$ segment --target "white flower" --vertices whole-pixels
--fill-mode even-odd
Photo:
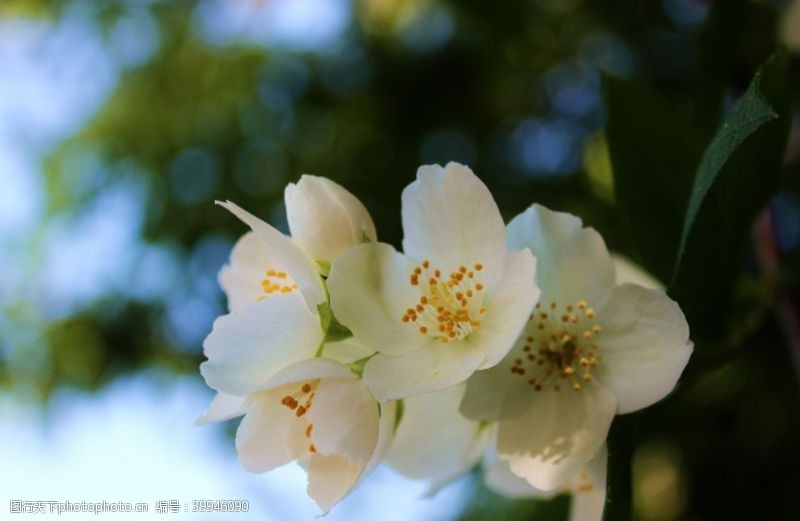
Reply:
[[[377,236],[374,224],[367,210],[355,196],[339,185],[325,178],[313,176],[304,175],[296,185],[290,183],[285,190],[285,200],[288,222],[291,235],[296,244],[312,259],[321,265],[325,274],[333,259],[354,245],[367,241],[377,241]]]
[[[325,334],[322,313],[328,301],[322,277],[337,254],[349,247],[375,237],[374,227],[365,210],[352,196],[330,181],[304,176],[298,184],[287,187],[286,206],[294,236],[288,237],[229,201],[221,204],[252,228],[235,244],[229,264],[221,270],[219,280],[227,296],[230,313],[217,319],[203,346],[208,359],[200,369],[209,386],[219,391],[205,414],[196,421],[201,424],[245,415],[237,433],[236,443],[241,465],[252,472],[263,472],[296,460],[307,470],[309,480],[308,493],[325,513],[380,461],[390,441],[394,419],[394,403],[380,407],[362,380],[342,365],[372,354],[353,338],[323,344]],[[324,237],[314,237],[313,220],[328,231]],[[314,358],[322,345],[325,358]]]
[[[322,358],[313,358],[289,366],[273,375],[260,390],[249,395],[245,403],[246,414],[237,431],[236,445],[241,466],[252,472],[264,472],[297,460],[308,474],[308,492],[325,514],[380,462],[391,440],[395,416],[395,403],[380,406],[361,379],[337,362]]]
[[[532,498],[548,499],[560,494],[570,494],[572,498],[570,512],[570,521],[601,521],[605,507],[607,478],[607,451],[604,444],[597,454],[587,465],[568,478],[564,485],[554,491],[544,491],[534,488],[524,479],[519,477],[512,472],[507,461],[500,458],[494,448],[494,444],[490,443],[482,462],[484,481],[487,487],[499,494],[513,499]]]
[[[244,397],[262,384],[278,370],[292,363],[314,356],[324,339],[319,307],[328,305],[326,292],[321,275],[340,251],[362,242],[364,238],[375,240],[375,228],[365,209],[354,197],[332,181],[320,177],[303,176],[297,185],[289,185],[286,190],[286,206],[293,237],[289,237],[231,202],[219,203],[252,228],[234,246],[229,264],[219,274],[220,283],[227,296],[230,313],[218,318],[204,343],[204,353],[209,360],[201,365],[201,371],[209,386],[219,391],[206,413],[197,420],[199,424],[228,419],[243,414]],[[356,351],[361,358],[372,353],[350,339],[344,343],[326,344],[323,351],[326,356],[342,361]],[[314,224],[327,232],[320,236],[315,229]]]
[[[428,481],[428,494],[436,493],[440,488],[468,472],[480,462],[487,487],[500,494],[513,499],[524,498],[538,498],[547,499],[559,494],[573,494],[571,521],[600,521],[604,508],[606,489],[606,454],[605,445],[586,466],[567,479],[564,485],[553,491],[544,491],[534,488],[525,480],[512,473],[508,463],[499,457],[496,450],[497,438],[497,425],[465,419],[458,410],[466,386],[462,384],[444,390],[404,400],[400,423],[396,428],[394,441],[384,461],[407,478]]]
[[[579,218],[535,205],[508,224],[510,248],[529,247],[537,257],[541,300],[514,348],[505,360],[494,368],[477,373],[469,380],[461,412],[471,419],[499,420],[497,449],[501,458],[509,462],[512,471],[538,489],[551,490],[558,488],[596,455],[602,446],[614,415],[635,411],[657,402],[673,389],[692,352],[688,326],[680,309],[663,291],[628,284],[616,285],[614,267],[602,238],[594,230],[583,228]]]
[[[411,479],[428,482],[428,494],[434,494],[438,489],[464,474],[477,464],[484,451],[489,430],[478,422],[466,419],[459,412],[459,406],[465,392],[465,385],[461,384],[444,390],[410,398],[403,400],[402,412],[393,444],[386,458],[386,463],[401,474]]]
[[[506,252],[506,234],[501,215],[486,186],[466,166],[450,163],[446,167],[424,166],[419,169],[416,180],[404,190],[402,197],[403,255],[386,244],[367,244],[352,248],[334,261],[328,281],[332,307],[337,319],[351,330],[358,341],[379,351],[365,366],[364,378],[380,400],[395,399],[440,390],[463,381],[475,371],[496,365],[509,350],[523,327],[538,295],[535,283],[535,260],[529,251]]]

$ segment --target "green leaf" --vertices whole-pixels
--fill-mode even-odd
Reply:
[[[779,117],[773,108],[761,94],[759,85],[762,72],[758,72],[744,97],[736,104],[720,130],[715,137],[704,156],[695,179],[683,228],[677,261],[680,265],[681,258],[685,250],[687,239],[698,212],[710,188],[733,153],[741,146],[743,142],[764,124]]]
[[[326,301],[318,305],[317,309],[320,317],[320,324],[322,329],[325,334],[323,344],[333,342],[340,341],[353,336],[351,331],[337,320],[334,315],[328,301]]]
[[[321,272],[325,278],[329,274],[331,266],[330,262],[323,261],[317,260],[316,262],[317,264],[320,268]]]
[[[694,125],[689,109],[674,103],[652,87],[642,83],[605,77],[604,90],[607,112],[606,136],[614,176],[614,193],[620,220],[632,246],[626,253],[661,280],[667,281],[672,274],[675,256],[680,238],[682,222],[694,173],[702,155],[703,148],[710,139]]]
[[[685,215],[670,294],[680,302],[692,325],[694,336],[714,337],[723,331],[724,321],[730,308],[735,283],[740,272],[753,221],[777,186],[779,169],[788,135],[792,94],[789,78],[789,55],[784,49],[776,53],[759,68],[745,94],[737,101],[704,154],[696,175]]]
[[[346,327],[337,321],[335,317],[332,317],[330,324],[325,337],[325,342],[335,342],[343,340],[349,338],[353,336],[351,331]]]
[[[328,301],[320,303],[317,307],[318,312],[320,319],[320,323],[323,333],[327,333],[333,320],[333,314],[332,310]]]
[[[348,364],[346,364],[350,371],[357,375],[357,376],[362,377],[365,365],[375,354],[374,353],[371,355],[360,359]]]
[[[402,420],[404,413],[404,402],[402,399],[396,401],[394,431],[396,432]]]

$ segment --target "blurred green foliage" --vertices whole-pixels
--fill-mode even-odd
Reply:
[[[213,45],[198,31],[198,2],[156,2],[143,6],[156,21],[161,44],[147,62],[123,69],[115,91],[91,120],[50,155],[45,166],[48,220],[77,212],[117,183],[134,181],[144,195],[142,244],[163,246],[179,261],[165,294],[141,298],[117,288],[57,319],[49,319],[28,302],[10,302],[6,315],[37,335],[14,335],[0,355],[0,383],[9,388],[33,388],[45,398],[61,386],[99,387],[122,373],[159,365],[192,374],[202,360],[200,344],[186,345],[170,329],[171,297],[200,294],[221,312],[225,304],[213,278],[227,248],[245,229],[211,201],[227,198],[282,227],[282,188],[305,172],[328,176],[347,187],[367,204],[383,240],[400,246],[400,193],[422,163],[456,160],[469,164],[488,184],[507,218],[534,202],[577,214],[601,232],[612,249],[631,257],[668,285],[680,260],[671,293],[687,311],[697,350],[675,395],[631,419],[637,442],[634,467],[636,515],[642,519],[795,519],[794,491],[800,487],[800,426],[797,361],[799,338],[792,338],[786,315],[774,312],[779,301],[797,312],[800,242],[780,239],[798,228],[775,201],[799,201],[797,135],[784,155],[797,84],[789,81],[796,63],[787,58],[764,74],[763,100],[779,117],[715,159],[707,146],[738,122],[733,103],[743,95],[757,68],[776,48],[777,1],[528,0],[523,2],[359,0],[352,4],[353,19],[335,47],[309,52],[242,42]],[[504,500],[480,488],[464,519],[560,519],[567,507],[564,498],[548,503]],[[0,8],[0,16],[60,17],[70,2],[11,2]],[[128,3],[96,3],[85,12],[105,31],[127,14]],[[684,222],[697,173],[715,178],[694,222]],[[98,158],[105,175],[95,183],[92,171],[75,170],[73,159],[87,154]],[[752,223],[758,214],[772,216],[772,232],[752,240]],[[211,328],[208,314],[192,315],[191,309],[182,315],[201,334]],[[778,266],[763,264],[758,248],[777,251]],[[684,256],[678,256],[683,228],[689,229]],[[760,213],[771,200],[771,214]]]

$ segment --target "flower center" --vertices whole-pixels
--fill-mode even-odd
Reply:
[[[265,276],[261,281],[262,293],[257,300],[259,302],[268,296],[274,294],[285,294],[297,290],[297,286],[287,272],[280,271],[270,268],[265,271]]]
[[[601,358],[597,336],[602,332],[602,327],[595,319],[595,311],[582,299],[573,305],[569,304],[562,307],[556,302],[550,302],[546,309],[540,302],[530,318],[525,336],[518,342],[517,356],[510,370],[513,374],[528,378],[527,382],[538,392],[551,387],[557,393],[564,386],[568,386],[577,392],[581,391],[582,383],[592,382],[592,370],[600,364]]]
[[[280,403],[284,406],[294,411],[296,417],[302,421],[306,421],[303,417],[311,407],[314,399],[316,389],[319,384],[319,378],[310,382],[305,382],[293,393],[287,394],[281,398]],[[313,424],[308,421],[304,431],[306,437],[310,440],[313,429]],[[311,442],[307,450],[312,453],[316,453],[316,447]]]
[[[432,269],[429,261],[425,260],[419,265],[414,267],[409,278],[410,284],[419,289],[421,295],[416,305],[407,309],[400,320],[416,325],[421,334],[433,337],[444,343],[462,339],[478,328],[486,311],[481,305],[480,293],[485,289],[479,278],[483,266],[477,262],[470,271],[464,266],[444,277],[439,269]]]

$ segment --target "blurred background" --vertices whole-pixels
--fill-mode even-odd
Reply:
[[[651,172],[675,167],[679,214],[638,235],[627,192],[616,186],[619,155],[609,143],[604,85],[636,85],[681,109],[635,114],[638,140],[659,140],[683,113],[693,124],[673,134],[697,136],[687,146],[691,173],[730,104],[744,92],[755,70],[782,40],[800,49],[800,6],[776,0],[525,0],[517,2],[466,0],[224,0],[177,1],[1,0],[0,15],[0,512],[12,499],[138,501],[212,499],[249,499],[250,514],[196,516],[201,519],[311,519],[318,511],[305,494],[305,474],[294,466],[261,476],[246,473],[237,465],[232,439],[237,422],[200,428],[191,424],[213,396],[198,374],[202,340],[226,306],[215,277],[244,226],[212,201],[229,198],[285,231],[282,188],[305,172],[330,177],[354,192],[370,210],[382,240],[400,246],[400,192],[423,163],[468,163],[490,187],[507,219],[535,201],[579,216],[602,233],[611,248],[635,260],[668,284],[674,259],[647,245],[669,243],[679,230],[690,187],[666,153],[638,172],[638,200],[657,206],[668,195],[649,183]],[[687,310],[698,349],[675,396],[637,416],[633,469],[635,514],[641,520],[797,519],[796,494],[800,487],[800,320],[800,168],[796,125],[780,164],[763,167],[776,181],[746,220],[742,256],[711,258],[726,274],[726,291],[708,306],[700,285],[685,284],[671,292]],[[479,474],[464,477],[431,498],[420,498],[425,488],[384,468],[334,510],[328,519],[564,519],[568,501],[510,501],[483,489]]]

